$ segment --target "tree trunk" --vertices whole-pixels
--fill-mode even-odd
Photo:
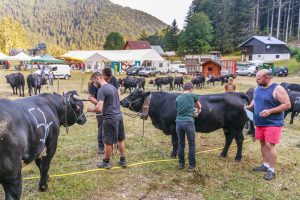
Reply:
[[[291,6],[290,21],[289,36],[290,37],[294,36],[293,35],[293,25],[294,19],[293,21],[294,17],[294,7],[295,1],[291,0]]]
[[[259,17],[260,5],[260,0],[257,0],[257,4],[256,9],[257,7],[256,14],[256,26],[255,24],[256,33],[257,35],[259,28],[259,23],[258,25],[259,21]]]
[[[276,36],[279,40],[280,26],[281,20],[281,16],[282,2],[283,1],[279,0],[278,16],[277,25],[277,29]]]
[[[274,18],[274,14],[275,10],[274,12],[275,8],[275,0],[273,0],[272,11],[271,22],[271,26],[270,31],[271,37],[273,34],[273,30]]]
[[[283,23],[282,27],[281,31],[282,29],[282,37],[285,38],[286,23],[287,13],[287,9],[284,5],[286,4],[284,4],[283,3],[282,8],[284,11]]]
[[[267,32],[269,35],[270,31],[269,33],[270,25],[270,0],[268,1],[268,5],[267,18]]]
[[[290,14],[291,4],[291,0],[289,0],[289,4],[287,12],[287,17],[285,35],[285,41],[286,43],[288,39],[289,27],[289,22]]]
[[[300,40],[300,2],[299,4],[299,12],[298,19],[298,23],[297,36],[298,40]]]

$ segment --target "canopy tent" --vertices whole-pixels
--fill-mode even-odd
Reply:
[[[83,51],[74,51],[68,52],[68,53],[61,56],[61,58],[86,62],[87,61],[92,61],[96,62],[97,61],[112,62],[116,62],[137,61],[164,61],[164,60],[155,50],[151,49],[145,49],[141,50],[105,50]]]
[[[97,51],[71,51],[59,57],[67,60],[71,60],[85,62],[91,62],[104,61],[108,61],[108,60],[99,54],[98,55]]]
[[[64,63],[64,61],[62,60],[57,59],[50,55],[51,54],[47,54],[45,55],[40,58],[35,58],[31,59],[31,62],[44,63],[58,63],[56,64],[60,63]]]
[[[101,50],[96,52],[98,53],[109,60],[115,62],[137,61],[164,61],[164,60],[155,50],[151,49],[144,49],[140,50]]]
[[[27,55],[23,52],[20,53],[14,56],[7,57],[7,60],[16,61],[29,61],[33,58]]]
[[[9,57],[4,54],[0,52],[0,59],[1,61],[5,60],[9,59],[7,58]]]

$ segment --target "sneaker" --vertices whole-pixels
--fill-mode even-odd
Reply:
[[[110,169],[112,166],[110,162],[105,162],[103,161],[97,164],[98,169],[99,168]]]
[[[264,179],[269,181],[270,180],[274,179],[276,176],[275,172],[273,172],[269,170],[268,170],[264,176],[263,177]]]
[[[267,172],[268,171],[268,167],[267,167],[262,164],[261,166],[256,167],[252,169],[253,171],[259,173],[260,172],[264,172],[262,171]]]
[[[179,163],[179,169],[181,169],[181,170],[185,168],[183,167],[185,167],[183,163]]]
[[[187,170],[191,172],[195,170],[195,166],[190,166],[187,168],[189,169]]]
[[[127,167],[127,164],[125,159],[120,160],[122,159],[120,159],[119,163],[118,161],[119,166],[123,167],[123,168]]]

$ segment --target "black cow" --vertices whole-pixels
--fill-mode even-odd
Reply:
[[[136,87],[138,86],[144,89],[142,90],[145,90],[145,78],[128,77],[124,78],[126,79],[119,79],[119,81],[120,85],[124,87],[125,89],[124,88],[124,93],[126,93],[126,90],[129,89],[131,94],[132,89],[138,88]]]
[[[202,112],[195,120],[195,127],[197,132],[208,133],[222,128],[224,132],[226,139],[225,145],[221,154],[222,158],[226,156],[233,139],[235,139],[237,144],[237,153],[235,159],[240,161],[242,157],[242,148],[244,137],[242,131],[248,119],[243,106],[250,103],[248,97],[242,93],[227,93],[225,94],[201,95],[200,94],[199,99],[202,105]],[[171,156],[176,158],[178,147],[178,140],[176,132],[176,126],[175,122],[176,116],[176,110],[175,99],[180,95],[176,93],[153,92],[155,93],[143,92],[140,90],[136,90],[121,101],[121,105],[138,113],[142,108],[144,100],[151,94],[151,99],[149,111],[149,115],[154,126],[162,131],[167,135],[171,135],[172,137],[173,150]]]
[[[24,88],[25,82],[24,75],[20,73],[13,73],[9,75],[7,75],[5,76],[7,83],[9,83],[11,85],[13,92],[14,95],[17,95],[18,88],[19,90],[19,95],[24,97]]]
[[[157,90],[159,90],[159,87],[162,92],[162,85],[168,85],[169,83],[170,87],[170,91],[171,90],[174,88],[173,85],[174,78],[170,76],[166,77],[159,77],[154,80],[154,85],[158,86],[157,87]]]
[[[16,199],[20,199],[22,187],[22,173],[21,175],[22,164],[29,164],[34,160],[40,171],[40,178],[39,187],[40,191],[45,191],[47,188],[48,172],[51,160],[56,152],[58,137],[61,126],[71,126],[76,123],[82,125],[86,123],[86,118],[83,112],[83,104],[76,91],[71,91],[62,96],[58,94],[43,94],[14,101],[6,99],[0,99],[0,122],[1,126],[0,131],[0,182],[4,188],[6,200]]]
[[[176,88],[180,90],[182,87],[183,89],[183,84],[184,82],[183,77],[175,77],[174,80],[174,86],[176,86]]]
[[[223,87],[224,83],[228,83],[228,81],[229,77],[225,76],[220,76],[218,77],[214,76],[210,76],[208,79],[207,83],[209,83],[207,84],[213,83],[214,86],[215,84],[215,82],[221,82],[221,84]]]
[[[288,91],[296,91],[300,92],[300,85],[298,84],[289,84],[291,83],[282,82],[281,85],[282,86]]]
[[[290,112],[292,113],[291,116],[290,124],[293,124],[294,119],[295,115],[296,117],[300,111],[300,92],[296,91],[291,91],[289,92],[288,93],[290,98],[291,104],[291,108],[289,110],[285,111],[285,118]]]
[[[197,77],[192,79],[191,82],[193,85],[196,85],[196,88],[199,89],[204,88],[205,81],[205,77],[203,76],[197,76]]]
[[[27,76],[27,83],[29,92],[29,96],[31,96],[33,88],[34,89],[34,93],[36,96],[38,92],[40,94],[41,87],[45,84],[45,80],[42,76],[35,74],[31,74]]]

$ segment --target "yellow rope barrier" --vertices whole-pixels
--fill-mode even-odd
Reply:
[[[90,173],[94,172],[103,171],[107,171],[107,169],[99,168],[97,169],[93,169],[89,170],[70,172],[72,173],[58,174],[50,175],[50,178],[54,178],[70,176],[75,175]],[[154,163],[171,162],[178,161],[178,159],[164,159],[162,160],[158,160],[146,161],[142,162],[134,163],[127,165],[127,167],[131,167],[145,165]],[[207,150],[199,152],[196,153],[196,155],[215,151],[224,149],[222,148],[214,148],[216,149]],[[36,177],[31,177],[25,178],[22,180],[31,180],[40,179],[40,176]],[[115,170],[123,168],[121,167],[112,167],[112,168],[108,170]],[[247,139],[244,143],[251,141],[250,138],[248,141]],[[231,146],[235,146],[237,145],[233,145]]]

